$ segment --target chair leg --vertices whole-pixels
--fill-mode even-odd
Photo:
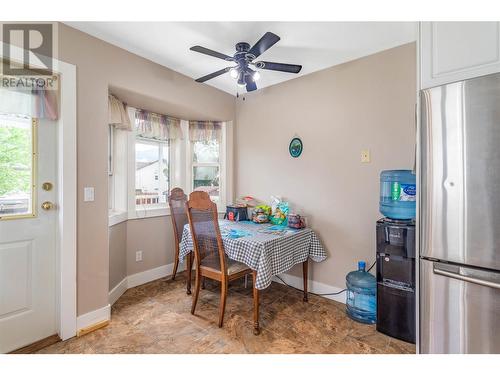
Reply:
[[[187,274],[186,289],[186,293],[187,295],[191,295],[191,278],[192,272],[193,258],[193,254],[191,251],[186,257]]]
[[[176,273],[178,268],[179,260],[179,255],[180,254],[176,253],[175,258],[173,270],[172,276],[171,280],[175,280]]]
[[[205,289],[205,279],[207,278],[203,277],[202,278],[201,289]]]
[[[225,310],[227,296],[228,288],[228,284],[227,280],[223,280],[221,283],[221,298],[220,302],[219,321],[219,327],[223,327],[223,322]]]
[[[201,281],[201,275],[199,271],[197,269],[196,274],[195,289],[192,303],[191,314],[193,314],[194,315],[197,302],[199,294]]]
[[[245,290],[247,288],[248,280],[248,274],[246,274],[244,280],[244,286]]]

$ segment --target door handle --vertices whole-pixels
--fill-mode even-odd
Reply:
[[[46,201],[42,203],[41,206],[42,209],[47,211],[53,209],[54,209],[55,206],[54,203],[53,203],[49,201]]]
[[[452,278],[463,281],[474,283],[479,285],[493,288],[498,289],[500,289],[500,284],[498,283],[477,278],[463,275],[456,273],[447,271],[434,267],[433,272],[436,274]]]
[[[53,184],[50,182],[44,182],[42,185],[42,189],[46,191],[51,191],[53,187]]]
[[[414,174],[416,174],[417,158],[417,141],[418,133],[417,135],[418,128],[418,124],[417,103],[415,103],[414,110],[414,118],[415,132],[415,136],[414,155],[414,162],[412,172]]]

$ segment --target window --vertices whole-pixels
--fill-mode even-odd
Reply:
[[[170,167],[169,142],[136,137],[135,148],[135,197],[136,207],[141,207],[145,208],[153,206],[165,206],[167,202],[167,198],[170,188],[169,183]]]
[[[159,114],[148,112],[129,106],[127,110],[134,127],[134,131],[125,131],[114,127],[109,134],[110,140],[109,147],[110,223],[117,223],[124,220],[168,215],[168,194],[173,187],[180,187],[188,194],[196,189],[206,191],[221,210],[225,209],[226,199],[226,124],[222,123],[218,133],[206,136],[209,140],[191,141],[189,134],[189,121],[180,119],[177,129],[169,119],[159,118]],[[167,128],[158,126],[159,122],[162,125],[167,124]]]
[[[33,202],[34,198],[35,165],[36,121],[30,117],[14,115],[1,115],[0,116],[0,219],[33,216],[34,216]]]
[[[128,137],[131,132],[120,129],[110,125],[108,131],[108,212],[110,219],[110,225],[118,223],[127,217],[128,193],[128,142]]]
[[[115,200],[114,187],[114,176],[113,172],[114,162],[114,128],[111,124],[108,127],[108,208],[111,213],[115,210],[114,198]]]
[[[216,140],[212,140],[208,141],[201,141],[193,142],[192,163],[192,187],[193,191],[204,191],[209,194],[213,201],[218,202],[220,198],[220,173],[221,169],[220,162],[220,143]]]

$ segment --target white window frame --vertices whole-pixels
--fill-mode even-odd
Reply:
[[[113,125],[108,125],[108,209],[110,216],[111,216],[115,209],[115,199],[114,184],[115,186],[114,179],[114,135],[115,129]]]
[[[168,204],[160,204],[154,207],[136,207],[135,190],[135,175],[136,171],[135,156],[135,144],[137,136],[137,132],[135,130],[135,113],[138,109],[130,106],[129,105],[128,110],[129,117],[134,129],[133,131],[128,132],[128,146],[127,171],[128,169],[127,188],[128,212],[127,218],[130,220],[170,215],[170,210]],[[175,178],[179,165],[176,149],[178,141],[176,140],[169,140],[169,181],[170,179],[169,189],[173,188],[176,184],[177,179]]]
[[[223,121],[221,129],[221,139],[219,153],[219,163],[201,163],[193,162],[193,154],[194,150],[192,141],[190,143],[189,137],[185,137],[186,149],[186,164],[185,171],[186,169],[185,191],[189,193],[193,191],[193,187],[194,183],[193,178],[193,170],[195,166],[218,166],[220,175],[219,180],[219,200],[216,202],[218,211],[222,213],[226,211],[227,193],[227,162],[226,158],[227,150],[227,124]],[[184,134],[190,134],[187,130]],[[186,128],[189,126],[188,123]]]
[[[168,153],[168,173],[169,171],[168,182],[165,178],[160,169],[159,174],[159,178],[160,186],[167,184],[167,191],[171,191],[171,178],[172,170],[171,168],[174,163],[172,163],[172,158],[171,141],[164,141],[146,138],[136,135],[134,142],[134,150],[136,142],[140,142],[144,144],[148,144],[157,145],[159,149],[159,160],[161,161],[163,157],[163,145],[167,145]],[[139,206],[135,203],[135,211],[143,212],[152,210],[165,209],[168,207],[168,202],[160,203],[147,205],[139,205]],[[136,170],[134,166],[134,201],[135,201],[135,192],[137,187],[135,185],[135,178]],[[134,164],[135,166],[135,151],[134,153]]]
[[[117,129],[111,125],[108,134],[111,151],[108,155],[109,160],[108,167],[108,225],[111,226],[117,224],[126,220],[128,208],[127,197],[127,154],[128,132]]]

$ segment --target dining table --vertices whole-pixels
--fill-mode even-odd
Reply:
[[[294,229],[284,225],[276,225],[269,223],[258,224],[251,221],[231,221],[219,218],[219,226],[225,252],[228,258],[243,263],[254,271],[255,283],[254,295],[256,299],[254,313],[254,333],[258,334],[260,330],[259,322],[258,291],[265,289],[271,285],[274,276],[287,272],[295,265],[302,263],[303,279],[303,301],[308,303],[308,269],[309,259],[316,262],[325,261],[327,254],[315,232],[309,228]],[[193,245],[189,224],[185,224],[179,250],[179,258],[181,262],[187,261],[187,293],[191,295],[191,281]]]

